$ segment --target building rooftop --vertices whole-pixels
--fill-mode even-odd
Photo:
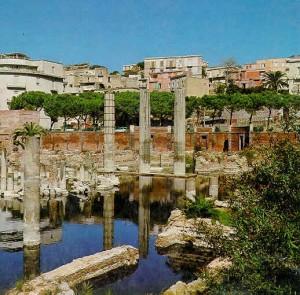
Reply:
[[[202,56],[200,55],[183,55],[181,56],[173,56],[157,57],[150,57],[143,59],[146,60],[159,59],[178,58],[182,58],[197,57],[202,58]]]
[[[29,58],[26,54],[22,53],[14,52],[16,53],[6,53],[0,54],[0,58],[5,59],[5,58],[18,59],[24,59],[28,60]]]

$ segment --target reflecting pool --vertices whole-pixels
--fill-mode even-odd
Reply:
[[[23,215],[23,205],[21,199],[7,200],[0,198],[0,295],[7,289],[14,286],[17,281],[24,278],[29,279],[41,273],[49,271],[75,259],[120,245],[128,244],[140,249],[140,259],[137,269],[133,272],[126,276],[121,276],[114,282],[107,281],[105,285],[94,280],[94,294],[156,294],[157,294],[179,280],[187,281],[193,279],[192,270],[176,268],[167,256],[159,254],[155,247],[155,241],[158,234],[166,223],[171,211],[175,208],[181,206],[187,194],[201,193],[214,196],[218,195],[218,180],[200,177],[190,179],[158,177],[122,177],[118,191],[110,191],[92,194],[88,196],[69,196],[56,199],[41,200],[41,221],[40,225],[41,243],[40,247],[23,247],[22,221]]]

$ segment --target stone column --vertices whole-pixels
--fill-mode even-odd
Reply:
[[[104,170],[107,172],[114,172],[115,170],[115,101],[114,94],[112,93],[105,93],[104,102]]]
[[[86,180],[85,179],[85,169],[84,165],[80,165],[79,174],[79,179],[82,181]]]
[[[252,122],[249,126],[249,146],[251,146],[253,142],[253,135],[254,127]]]
[[[185,175],[185,88],[179,88],[175,90],[174,118],[174,175]]]
[[[3,148],[2,147],[1,154],[1,192],[6,191],[7,187],[7,169],[6,154],[6,150]]]
[[[103,215],[104,222],[103,225],[103,248],[104,250],[108,250],[113,248],[114,232],[114,192],[108,192],[104,194]]]
[[[210,196],[217,199],[218,198],[219,182],[219,176],[217,175],[213,176],[212,175],[209,179],[209,196]]]
[[[60,188],[65,190],[66,188],[66,169],[65,162],[62,162],[60,166]]]
[[[7,190],[9,191],[13,191],[14,189],[13,174],[12,169],[10,168],[8,169],[7,182]]]
[[[140,89],[140,96],[139,129],[139,171],[141,173],[150,173],[150,145],[151,141],[150,126],[151,125],[150,118],[150,92],[146,89]]]
[[[138,216],[139,244],[139,249],[140,257],[146,258],[148,254],[149,246],[149,242],[150,220],[150,193],[152,181],[151,177],[145,176],[139,176],[139,205]]]
[[[25,142],[24,159],[24,224],[24,228],[23,235],[24,245],[29,246],[36,245],[40,244],[40,230],[39,226],[40,220],[40,137],[28,137]]]
[[[232,127],[230,124],[228,127],[228,152],[231,152],[232,150]]]

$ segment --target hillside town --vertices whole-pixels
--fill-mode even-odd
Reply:
[[[185,79],[187,95],[200,97],[206,94],[215,93],[219,85],[231,80],[236,85],[244,89],[262,86],[264,81],[264,73],[280,71],[286,75],[288,85],[285,89],[294,94],[300,94],[300,55],[294,55],[289,57],[273,58],[257,60],[255,62],[242,65],[238,65],[233,59],[229,59],[222,65],[210,66],[201,55],[196,55],[147,58],[138,63],[123,66],[122,71],[111,71],[105,66],[86,63],[70,65],[65,65],[55,61],[39,60],[34,60],[22,53],[11,53],[7,54],[0,54],[0,65],[1,75],[0,94],[1,110],[8,109],[11,98],[25,91],[42,91],[48,93],[69,93],[76,94],[89,91],[96,92],[102,92],[109,89],[115,91],[135,91],[139,89],[140,78],[147,78],[147,88],[151,91],[173,91],[177,79]]]
[[[227,1],[167,0],[155,1],[113,0],[107,1],[85,0],[20,1],[12,0],[0,2],[0,295],[293,295],[300,294],[300,94],[299,1]]]

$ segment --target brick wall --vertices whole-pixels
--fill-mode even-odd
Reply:
[[[91,132],[71,132],[67,133],[59,132],[51,132],[42,138],[42,144],[43,148],[52,150],[87,151],[103,152],[103,133],[89,131]],[[247,138],[248,133],[242,129],[236,129],[230,133],[226,132],[219,132],[213,133],[206,131],[207,132],[186,133],[186,151],[201,150],[210,150],[220,152],[224,151],[226,148],[226,141],[231,141],[231,151],[238,151],[240,148],[240,143],[241,137]],[[152,128],[151,134],[152,140],[152,146],[155,151],[162,152],[173,150],[173,135],[165,130]],[[116,147],[117,150],[139,150],[139,134],[137,130],[134,132],[117,132],[115,137]],[[265,133],[252,133],[252,141],[253,145],[268,144],[287,139],[293,142],[297,142],[297,136],[293,133]]]

